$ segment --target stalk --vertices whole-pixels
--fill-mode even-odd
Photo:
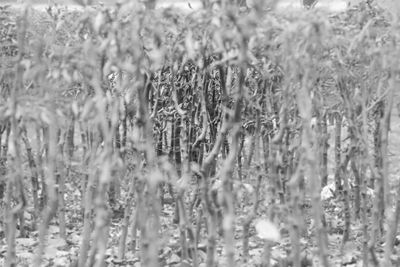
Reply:
[[[28,159],[28,163],[31,173],[32,194],[33,200],[33,204],[34,212],[32,226],[33,229],[37,229],[37,222],[39,215],[40,208],[39,203],[39,186],[38,173],[37,166],[35,162],[34,156],[32,152],[32,148],[28,138],[27,137],[27,131],[25,126],[24,125],[21,129],[21,138],[25,145],[26,153]]]
[[[393,104],[394,92],[397,88],[395,85],[394,77],[392,77],[389,82],[390,90],[387,96],[387,103],[383,118],[382,119],[382,144],[381,148],[382,162],[382,175],[384,190],[385,195],[384,202],[386,209],[387,228],[386,237],[386,244],[384,250],[384,260],[385,266],[392,266],[390,258],[392,254],[396,233],[400,215],[400,199],[398,195],[395,204],[395,208],[393,212],[391,208],[391,203],[389,187],[389,160],[388,156],[389,152],[389,140],[390,121]]]
[[[308,88],[308,74],[307,72],[303,79],[303,83],[297,94],[297,97],[299,112],[302,119],[303,130],[302,135],[302,143],[304,150],[308,176],[309,176],[311,192],[312,211],[315,223],[315,231],[318,249],[318,254],[321,266],[329,267],[327,245],[327,238],[325,229],[322,223],[322,208],[320,196],[321,188],[321,184],[318,178],[317,173],[315,170],[315,165],[318,161],[315,157],[316,153],[315,148],[313,148],[313,136],[310,125],[311,125],[312,113],[311,107],[312,107],[310,92]]]
[[[128,232],[129,223],[132,211],[132,209],[135,193],[134,195],[135,189],[135,179],[131,179],[129,185],[129,190],[126,199],[125,204],[124,215],[122,223],[121,234],[119,241],[118,252],[118,259],[122,261],[123,260],[125,259],[126,243]]]
[[[18,53],[16,63],[14,86],[11,91],[10,96],[11,113],[10,120],[10,128],[11,132],[10,141],[14,149],[11,162],[13,163],[14,175],[10,175],[7,180],[6,197],[6,206],[5,211],[7,222],[6,230],[7,250],[5,261],[5,267],[15,266],[16,262],[15,246],[16,230],[16,220],[18,216],[22,217],[26,205],[26,201],[24,192],[23,183],[22,163],[19,139],[20,139],[20,133],[19,133],[17,112],[19,103],[19,93],[23,86],[23,81],[24,69],[22,63],[25,52],[25,47],[27,24],[28,6],[24,5],[21,15],[18,19],[17,23],[18,33]],[[13,198],[13,194],[18,200],[17,205],[12,208],[11,205]],[[21,235],[24,235],[24,229],[23,220],[20,220]]]
[[[57,134],[56,123],[55,118],[51,118],[52,123],[49,127],[49,139],[48,154],[46,166],[45,176],[48,201],[43,211],[43,221],[39,230],[39,240],[38,251],[34,260],[34,266],[40,266],[42,260],[42,256],[46,245],[46,238],[47,232],[50,222],[56,213],[57,205],[56,180],[55,172],[56,168],[57,148]]]
[[[336,113],[335,116],[335,167],[335,190],[339,193],[341,193],[343,187],[342,184],[342,179],[340,174],[341,158],[341,143],[342,135],[341,137],[342,125],[342,116],[340,113]]]
[[[322,188],[328,184],[328,138],[329,140],[328,134],[327,123],[326,112],[319,117],[320,145],[320,149],[321,161],[320,159],[321,184]]]
[[[84,207],[83,218],[83,227],[81,237],[81,242],[80,246],[78,263],[78,267],[85,267],[89,251],[90,245],[90,239],[92,227],[92,211],[93,207],[92,203],[94,194],[94,189],[96,178],[97,172],[94,166],[94,159],[96,155],[96,149],[92,147],[90,155],[89,164],[87,167],[88,172],[87,177],[87,185],[85,186],[85,190],[83,196]]]

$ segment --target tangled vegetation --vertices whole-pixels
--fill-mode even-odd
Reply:
[[[279,14],[256,5],[250,11],[224,0],[219,8],[211,6],[186,14],[170,9],[140,9],[128,1],[112,7],[85,7],[79,11],[52,6],[44,12],[29,8],[1,7],[0,128],[0,192],[2,211],[0,222],[0,260],[4,266],[342,266],[399,266],[396,234],[400,210],[397,174],[391,164],[397,155],[389,157],[390,129],[398,114],[391,114],[398,103],[397,91],[399,72],[398,22],[388,17],[370,0],[335,16],[312,10],[299,11],[296,15]]]

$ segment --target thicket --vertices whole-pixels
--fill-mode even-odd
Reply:
[[[266,11],[259,7],[247,11],[227,2],[220,8],[209,7],[185,15],[174,10],[142,10],[128,3],[109,8],[101,7],[74,11],[53,7],[45,13],[28,8],[17,10],[7,7],[1,8],[0,130],[0,192],[2,209],[1,228],[3,266],[29,265],[112,266],[124,265],[145,266],[333,266],[359,261],[364,266],[388,266],[400,264],[394,252],[400,207],[398,194],[390,189],[397,182],[389,168],[389,136],[391,113],[395,104],[399,73],[398,23],[384,16],[381,10],[368,2],[335,16],[307,9],[291,15]],[[67,242],[58,250],[68,251],[67,263],[57,263],[58,252],[46,253],[51,226],[58,226],[57,235]],[[17,246],[20,238],[35,239],[32,262],[22,262]]]

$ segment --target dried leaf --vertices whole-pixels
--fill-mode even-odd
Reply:
[[[335,184],[331,183],[322,188],[321,193],[321,200],[328,200],[334,197]]]
[[[253,186],[249,184],[245,183],[244,182],[243,186],[246,190],[248,194],[253,194],[254,192],[255,191]]]
[[[276,226],[271,222],[267,220],[259,220],[256,224],[255,226],[258,237],[267,241],[270,241],[279,242],[280,238],[280,233],[278,227]]]
[[[93,23],[93,27],[95,31],[95,32],[99,32],[101,25],[103,24],[105,19],[103,13],[99,12],[95,18]]]

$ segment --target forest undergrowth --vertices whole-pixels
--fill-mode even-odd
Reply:
[[[0,8],[0,56],[0,265],[7,266],[287,266],[400,266],[398,228],[400,212],[399,183],[400,135],[398,19],[369,0],[339,14],[328,14],[320,10],[308,9],[286,14],[273,12],[270,2],[259,1],[249,10],[234,1],[221,1],[219,8],[204,0],[204,8],[183,14],[173,9],[152,9],[151,0],[142,9],[127,0],[113,7],[84,7],[80,10],[54,6],[42,12],[25,5],[20,9],[4,6]]]

